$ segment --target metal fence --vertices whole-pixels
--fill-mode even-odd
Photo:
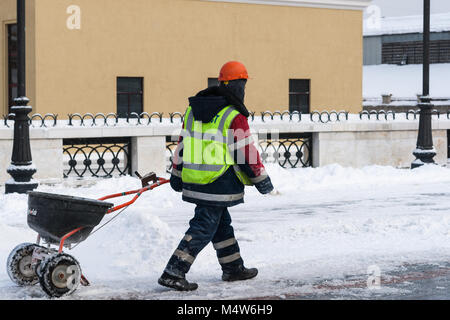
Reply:
[[[362,121],[363,119],[372,120],[396,120],[398,117],[398,115],[405,115],[406,120],[416,120],[419,118],[420,110],[411,110],[404,112],[398,113],[394,111],[390,111],[380,110],[379,111],[375,110],[367,111],[369,110],[365,110],[359,113],[359,117]],[[434,116],[438,119],[441,119],[441,115],[444,118],[450,119],[450,111],[443,113],[435,109],[431,111],[432,116]]]
[[[64,177],[110,177],[131,174],[131,137],[120,138],[64,139]],[[155,112],[150,114],[145,112],[140,114],[132,113],[124,119],[113,113],[105,114],[70,114],[67,119],[58,119],[58,115],[52,114],[34,114],[29,117],[30,125],[35,128],[70,127],[84,127],[129,125],[130,126],[148,126],[158,123],[182,124],[185,115],[179,112],[168,113],[169,118],[165,118],[163,113]],[[302,114],[298,112],[280,111],[267,111],[259,113],[251,112],[249,118],[249,122],[269,123],[273,121],[284,121],[292,123],[310,122],[322,124],[352,121],[394,121],[399,120],[418,121],[420,110],[410,110],[406,112],[364,110],[355,115],[351,115],[345,111],[326,111],[320,112],[316,111],[309,114]],[[277,163],[284,168],[291,168],[308,167],[312,165],[312,134],[296,133],[294,134],[282,134],[276,139],[260,137],[258,146],[263,163]],[[171,171],[173,153],[178,142],[172,142],[170,135],[166,140],[166,147],[167,171]],[[0,123],[0,127],[12,128],[14,124],[14,114],[4,115]],[[450,111],[444,113],[433,109],[432,114],[434,119],[450,119]],[[448,135],[448,156],[450,159],[450,129]]]
[[[308,167],[312,166],[312,154],[311,150],[312,144],[312,134],[308,133],[288,133],[284,134],[282,133],[276,138],[269,136],[259,140],[259,149],[263,164],[264,163],[277,163],[284,168],[295,168]]]
[[[121,125],[144,126],[149,126],[156,123],[161,123],[165,122],[182,124],[184,118],[184,114],[179,112],[168,113],[168,118],[164,117],[164,113],[155,112],[151,114],[144,112],[140,114],[132,113],[123,118],[114,113],[105,114],[101,113],[93,114],[89,113],[83,114],[69,114],[66,119],[59,119],[57,114],[34,114],[29,117],[30,126],[39,128],[54,127],[59,125],[73,127],[87,127],[104,126],[109,127]],[[303,122],[324,123],[332,123],[348,121],[350,113],[346,111],[315,111],[309,114],[302,114],[296,111],[292,112],[288,111],[265,111],[258,114],[250,111],[249,122],[261,121],[265,123],[269,121],[276,121],[278,120],[299,123]],[[406,120],[417,120],[420,111],[416,109],[412,109],[405,112],[397,112],[390,110],[374,110],[370,111],[366,110],[359,112],[357,119],[362,120],[394,120],[401,119],[406,117]],[[14,121],[14,114],[3,115],[0,123],[0,127],[12,128]],[[450,110],[444,112],[436,110],[432,111],[433,116],[438,119],[450,119]]]
[[[64,169],[64,177],[75,177],[79,178],[86,177],[101,177],[103,178],[117,176],[121,176],[131,174],[131,157],[130,153],[131,143],[131,138],[79,138],[75,139],[63,139]]]
[[[312,166],[312,134],[308,133],[290,133],[286,134],[280,134],[276,137],[272,137],[270,134],[259,138],[258,146],[261,159],[264,164],[271,163],[277,163],[284,168],[299,168]],[[166,146],[167,172],[170,173],[172,168],[172,162],[174,153],[177,146],[178,142],[172,140],[172,136],[166,136]]]

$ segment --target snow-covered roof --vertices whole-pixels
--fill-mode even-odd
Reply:
[[[401,97],[416,98],[417,95],[422,93],[422,64],[416,64],[401,66],[384,64],[384,65],[363,66],[363,95],[365,99],[376,97],[381,98],[381,94],[391,94],[396,98]],[[450,97],[450,88],[448,85],[448,79],[450,72],[450,63],[444,64],[430,64],[430,93],[433,98],[442,97]]]
[[[363,10],[370,4],[372,0],[204,0],[202,1],[225,2],[234,2],[239,3],[258,4],[273,5],[284,6],[297,6],[310,7],[327,8],[340,9],[359,10]]]
[[[386,35],[393,34],[416,33],[423,33],[423,15],[415,15],[413,16],[389,17],[382,17],[378,22],[374,16],[370,17],[364,21],[364,36]],[[437,32],[450,31],[450,11],[449,13],[433,14],[431,16],[431,32]]]

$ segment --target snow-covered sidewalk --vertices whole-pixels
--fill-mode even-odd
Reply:
[[[267,169],[281,195],[262,196],[253,188],[246,188],[246,204],[229,209],[245,263],[250,267],[258,267],[260,272],[257,278],[246,282],[225,283],[220,280],[221,272],[211,244],[201,252],[188,275],[188,279],[199,283],[199,290],[189,293],[174,292],[159,286],[157,280],[165,265],[188,226],[188,221],[192,217],[194,206],[181,201],[181,197],[166,185],[145,194],[112,223],[69,252],[79,260],[84,273],[91,282],[91,287],[80,287],[69,299],[109,299],[113,298],[160,299],[229,299],[298,294],[317,290],[312,285],[327,279],[339,283],[352,274],[366,276],[368,271],[378,267],[382,276],[405,264],[424,263],[442,263],[450,259],[450,169],[437,166],[430,166],[412,170],[373,166],[360,169],[346,168],[337,165],[315,168],[286,170],[271,164]],[[19,243],[33,241],[37,234],[26,225],[27,196],[23,195],[8,195],[0,194],[0,265],[5,266],[8,254]],[[74,188],[69,185],[41,186],[39,191],[94,198],[139,187],[139,180],[129,177],[101,180],[89,187]],[[46,299],[38,286],[31,288],[19,288],[10,281],[3,266],[0,270],[0,299]],[[360,291],[361,296],[370,297],[373,291],[363,287]],[[392,293],[393,287],[382,287],[377,292]]]

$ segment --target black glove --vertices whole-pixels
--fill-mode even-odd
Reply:
[[[270,177],[267,177],[267,178],[255,184],[255,186],[260,193],[263,194],[267,194],[271,192],[274,188],[271,182]]]
[[[173,190],[177,192],[181,192],[182,190],[183,183],[181,178],[176,176],[172,174],[170,178],[170,184]]]

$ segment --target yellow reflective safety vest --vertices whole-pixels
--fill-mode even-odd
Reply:
[[[214,182],[228,170],[232,165],[235,169],[235,173],[241,182],[246,185],[253,185],[249,178],[239,168],[229,150],[228,146],[234,144],[234,140],[233,133],[230,129],[231,124],[239,112],[231,106],[226,106],[208,123],[195,120],[193,115],[192,108],[188,106],[184,119],[184,129],[182,133],[183,139],[183,167],[181,175],[183,183],[206,185]]]

